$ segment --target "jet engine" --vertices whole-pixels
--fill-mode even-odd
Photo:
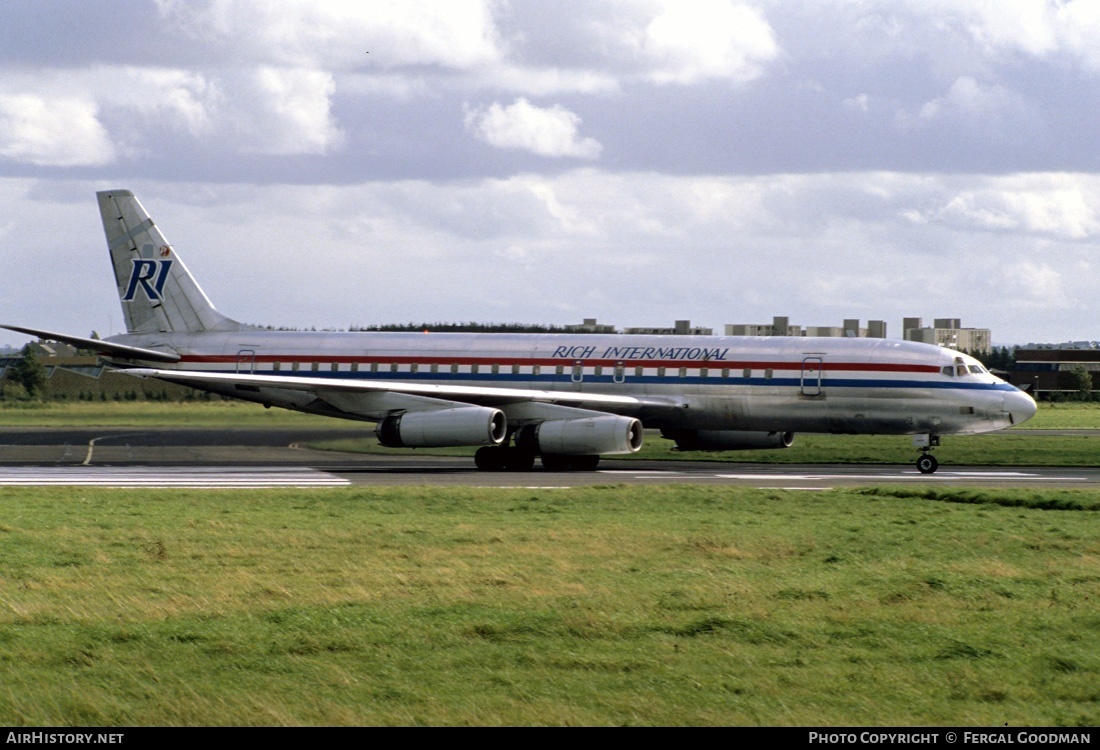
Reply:
[[[381,445],[389,447],[421,447],[480,446],[501,444],[507,433],[507,421],[504,413],[497,409],[477,406],[467,406],[440,410],[406,412],[399,415],[387,417],[377,423],[375,433]]]
[[[639,420],[628,417],[607,415],[587,418],[547,421],[523,428],[517,436],[517,446],[542,454],[593,455],[633,453],[641,448],[643,440],[643,429]]]
[[[759,432],[724,430],[675,430],[662,432],[662,436],[674,440],[679,450],[686,451],[721,451],[787,448],[793,443],[794,432]]]

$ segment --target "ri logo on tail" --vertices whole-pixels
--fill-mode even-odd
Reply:
[[[123,301],[132,301],[140,288],[149,301],[161,301],[163,297],[163,289],[173,262],[171,259],[154,260],[148,259],[133,259],[133,266],[125,293],[122,298]],[[162,251],[161,255],[167,255],[170,251],[166,246]]]

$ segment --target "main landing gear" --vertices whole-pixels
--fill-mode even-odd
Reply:
[[[921,454],[916,463],[918,471],[923,474],[932,474],[938,469],[938,461],[930,452],[933,447],[938,447],[940,443],[939,436],[930,434],[918,434],[913,436],[913,444],[920,449]]]
[[[535,460],[535,453],[512,446],[487,446],[477,449],[474,458],[476,467],[482,471],[529,471],[533,469]],[[594,455],[541,454],[541,463],[547,471],[591,471],[596,469],[600,456]]]
[[[597,455],[575,455],[553,454],[542,454],[541,461],[544,468],[549,471],[594,471],[597,467],[601,458]]]
[[[487,446],[477,449],[474,459],[476,467],[482,471],[529,471],[534,467],[535,454],[510,446]]]

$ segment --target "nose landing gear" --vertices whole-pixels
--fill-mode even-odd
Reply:
[[[934,447],[938,447],[940,443],[939,435],[929,434],[918,434],[913,436],[913,444],[920,449],[921,454],[916,463],[918,471],[923,474],[931,474],[935,472],[938,467],[938,460],[929,451]]]
[[[929,453],[923,453],[918,459],[916,463],[919,472],[926,474],[934,473],[938,467],[938,461],[934,456]]]

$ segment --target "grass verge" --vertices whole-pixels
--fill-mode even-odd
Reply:
[[[1100,493],[918,488],[797,492],[693,486],[575,488],[571,489],[366,488],[252,491],[1,489],[0,724],[11,726],[262,725],[971,725],[1096,726],[1100,721]]]
[[[329,418],[274,408],[266,409],[259,405],[236,401],[155,402],[151,401],[89,402],[66,401],[56,402],[26,401],[0,402],[0,428],[7,427],[261,427],[268,426],[342,429],[364,429],[365,422]]]

